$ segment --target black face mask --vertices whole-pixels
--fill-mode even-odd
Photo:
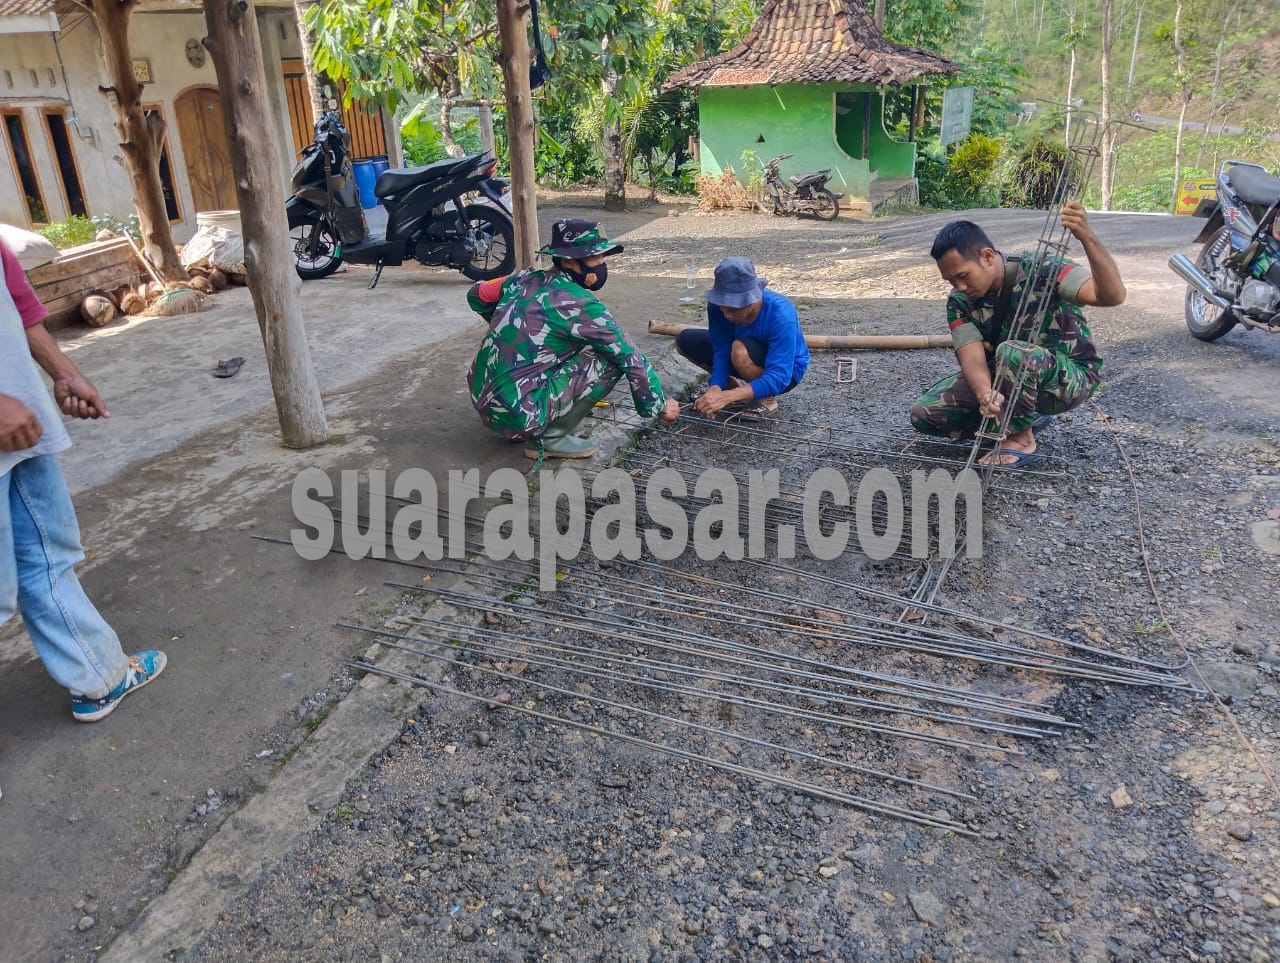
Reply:
[[[608,276],[607,263],[602,261],[598,266],[588,269],[584,272],[570,269],[566,266],[562,268],[575,282],[590,291],[598,291],[605,285]],[[592,283],[587,283],[589,278]]]

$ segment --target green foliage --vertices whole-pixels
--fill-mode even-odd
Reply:
[[[935,51],[944,51],[974,17],[977,4],[971,0],[898,0],[894,3],[886,4],[884,35],[895,42],[922,47]]]
[[[98,229],[94,222],[84,216],[74,215],[64,220],[52,223],[41,229],[39,233],[55,245],[60,250],[92,242]]]
[[[1042,209],[1048,209],[1054,197],[1057,185],[1068,162],[1068,154],[1062,142],[1036,138],[1026,145],[1013,164],[1000,192],[1000,202],[1003,206]]]
[[[929,208],[946,209],[961,209],[995,205],[996,196],[989,185],[1001,154],[1001,145],[998,140],[981,134],[972,134],[949,154],[935,143],[921,153],[916,167],[922,205]]]
[[[998,141],[982,134],[972,134],[957,146],[950,160],[948,178],[958,193],[971,200],[977,200],[989,181],[1000,155],[1001,149]]]
[[[423,165],[446,159],[449,155],[437,122],[426,115],[431,101],[422,101],[401,122],[401,136],[406,163],[410,165]],[[467,156],[482,151],[479,117],[466,117],[464,109],[455,109],[451,125],[454,140]]]

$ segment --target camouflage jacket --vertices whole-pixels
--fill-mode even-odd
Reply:
[[[660,382],[648,359],[640,352],[600,300],[561,271],[525,269],[508,277],[474,284],[468,294],[469,305],[490,323],[468,375],[472,403],[493,427],[532,433],[546,426],[553,401],[568,388],[565,373],[583,352],[592,351],[627,378],[636,408],[642,416],[654,416],[662,410],[664,397]]]
[[[1033,285],[1029,303],[1029,315],[1040,319],[1038,329],[1024,331],[1018,340],[1030,341],[1087,368],[1093,381],[1100,377],[1102,361],[1098,356],[1078,300],[1080,290],[1091,277],[1090,271],[1062,258],[1050,257]],[[983,343],[989,365],[995,365],[995,349],[1011,337],[1011,321],[1023,297],[1034,268],[1032,256],[1007,257],[1005,279],[997,295],[973,300],[958,292],[952,292],[945,307],[955,349],[979,341]]]

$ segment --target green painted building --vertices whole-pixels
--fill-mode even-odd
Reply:
[[[882,201],[915,193],[915,111],[908,141],[894,140],[884,127],[884,98],[888,88],[911,87],[915,97],[924,79],[954,73],[958,66],[923,49],[895,44],[883,37],[859,0],[768,0],[752,29],[738,47],[673,74],[666,88],[697,88],[699,105],[699,156],[702,174],[718,175],[728,168],[741,173],[743,151],[755,151],[761,162],[779,154],[793,154],[781,167],[784,177],[830,167],[830,188],[845,195],[842,206],[870,211]]]

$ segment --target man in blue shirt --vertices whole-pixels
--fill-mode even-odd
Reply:
[[[811,360],[794,305],[785,296],[766,289],[767,281],[756,276],[754,265],[748,258],[736,256],[724,259],[715,270],[715,285],[706,293],[708,329],[683,329],[676,338],[676,350],[686,359],[709,372],[708,390],[695,401],[695,409],[711,419],[729,404],[755,401],[758,410],[776,411],[778,395],[792,390],[802,379]]]

